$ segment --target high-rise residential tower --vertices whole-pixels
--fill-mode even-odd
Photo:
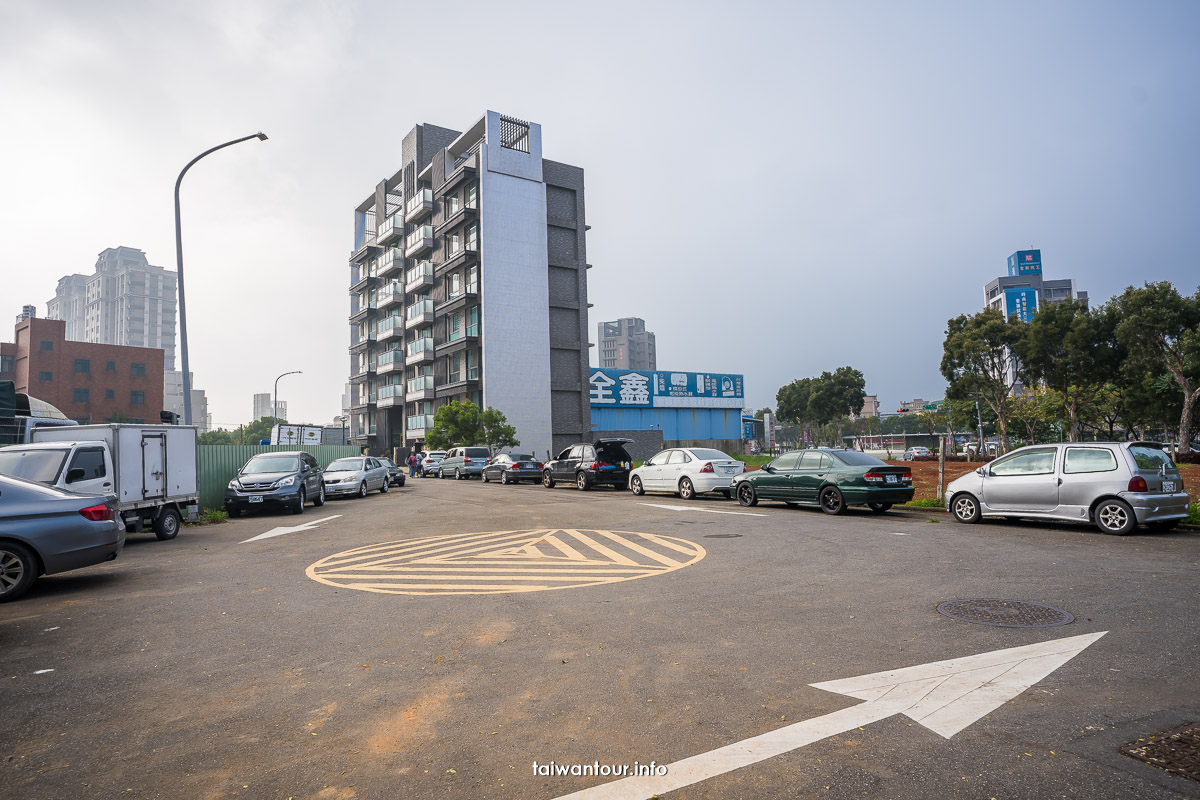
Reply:
[[[602,322],[597,325],[600,367],[656,370],[656,355],[655,334],[646,330],[645,322],[642,318],[630,317],[608,322]]]
[[[489,111],[463,132],[426,124],[416,126],[402,139],[400,168],[355,209],[355,238],[350,264],[350,327],[351,433],[354,442],[379,453],[393,447],[421,445],[440,405],[463,399],[499,409],[516,428],[521,450],[541,454],[581,440],[589,429],[586,261],[583,169],[542,158],[542,126]]]

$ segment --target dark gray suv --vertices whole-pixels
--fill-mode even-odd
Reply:
[[[301,451],[258,453],[243,466],[234,480],[230,481],[225,492],[224,505],[230,516],[238,516],[243,510],[251,508],[287,508],[297,514],[302,513],[306,502],[311,499],[316,507],[325,503],[325,493],[322,468],[311,454]]]

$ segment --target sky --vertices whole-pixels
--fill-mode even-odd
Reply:
[[[99,251],[121,245],[144,249],[151,263],[174,269],[173,187],[177,174],[192,157],[215,144],[262,130],[271,138],[223,149],[191,169],[183,185],[182,214],[191,368],[219,427],[250,421],[253,393],[271,391],[276,374],[302,369],[279,383],[293,422],[329,423],[337,413],[348,372],[348,267],[354,207],[400,167],[401,138],[418,122],[464,130],[489,109],[542,124],[545,157],[585,168],[591,332],[601,320],[640,315],[656,334],[659,369],[744,373],[748,408],[771,406],[780,385],[848,364],[862,371],[886,412],[908,398],[941,398],[945,385],[938,368],[947,319],[982,308],[982,288],[1018,249],[1041,248],[1046,278],[1074,278],[1095,304],[1144,281],[1168,280],[1190,295],[1200,282],[1200,4],[1192,2],[845,2],[428,3],[213,0],[201,3],[0,1],[0,231],[0,310],[13,319],[26,302],[44,310],[61,275],[92,272]]]

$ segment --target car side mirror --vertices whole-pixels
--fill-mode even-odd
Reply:
[[[72,468],[68,470],[66,477],[66,482],[71,483],[83,480],[85,476],[85,470],[82,468]]]
[[[771,474],[772,474],[776,471],[775,468],[769,465],[763,465],[762,470]]]
[[[988,475],[986,467],[981,467],[976,470],[977,475],[984,476]]]

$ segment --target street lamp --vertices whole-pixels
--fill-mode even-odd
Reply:
[[[264,141],[268,138],[262,131],[255,134],[230,141],[209,149],[192,159],[183,169],[177,179],[174,196],[175,204],[175,227],[177,254],[177,275],[183,379],[184,425],[192,425],[191,386],[187,340],[186,317],[181,231],[180,200],[180,186],[185,174],[197,162],[206,156],[220,149],[254,138]]]
[[[292,371],[290,372],[286,372],[278,376],[275,381],[273,399],[273,417],[278,421],[278,410],[277,395],[278,383],[281,378],[287,375],[294,374],[302,374],[302,371]]]

